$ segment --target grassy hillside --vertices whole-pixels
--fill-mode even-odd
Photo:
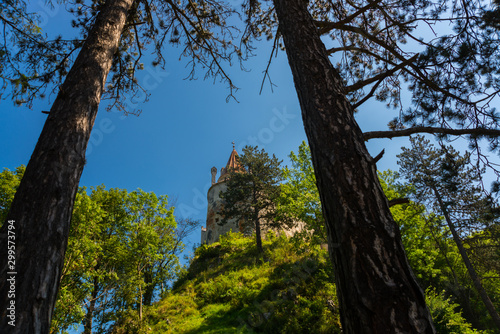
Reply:
[[[157,303],[145,309],[142,323],[138,318],[137,310],[124,311],[113,328],[113,334],[150,333],[182,333],[186,334],[209,333],[217,334],[250,333],[341,333],[338,305],[332,267],[328,257],[327,251],[294,238],[288,239],[284,236],[275,237],[271,232],[263,243],[265,254],[258,254],[254,238],[247,238],[238,233],[230,233],[222,237],[220,241],[209,246],[203,245],[198,248],[188,270],[183,273],[170,292]],[[442,294],[430,289],[427,292],[427,302],[433,317],[437,333],[442,334],[459,334],[488,333],[474,330],[463,318],[457,306]]]
[[[204,245],[198,248],[189,268],[176,283],[172,291],[159,302],[145,310],[143,322],[140,326],[135,312],[124,315],[114,329],[113,333],[255,333],[340,333],[340,325],[332,267],[326,251],[317,246],[312,247],[300,241],[270,234],[263,244],[265,251],[264,255],[258,255],[254,239],[242,237],[241,234],[231,233],[221,238],[220,242],[208,246]]]

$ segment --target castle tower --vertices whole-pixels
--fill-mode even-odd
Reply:
[[[226,182],[229,176],[228,170],[233,169],[237,169],[239,166],[237,159],[238,154],[233,143],[233,149],[227,162],[226,166],[221,168],[219,179],[215,183],[217,171],[217,167],[212,167],[211,170],[212,184],[208,191],[207,195],[208,205],[207,211],[206,228],[202,227],[201,238],[201,243],[205,243],[210,244],[219,240],[220,235],[226,234],[230,229],[234,232],[240,231],[240,222],[235,219],[230,219],[225,225],[221,226],[219,224],[222,220],[221,212],[223,203],[220,194],[228,189]]]

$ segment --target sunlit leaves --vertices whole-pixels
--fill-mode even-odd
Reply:
[[[15,171],[11,171],[5,168],[0,174],[0,226],[4,223],[12,201],[14,197],[16,191],[24,174],[25,166],[17,167]]]
[[[326,236],[325,225],[315,177],[311,159],[311,154],[308,145],[303,141],[298,149],[298,153],[291,152],[289,156],[291,161],[291,166],[283,168],[283,173],[285,181],[281,186],[282,189],[278,208],[286,214],[290,215],[297,221],[305,223],[305,235],[308,236],[312,232],[313,241],[317,243],[326,243]]]
[[[248,230],[252,231],[256,228],[258,223],[261,227],[282,228],[286,224],[291,222],[284,216],[279,216],[276,206],[281,190],[279,183],[284,179],[280,167],[281,162],[274,155],[271,157],[262,149],[258,151],[258,147],[244,146],[242,155],[237,159],[242,168],[229,171],[230,175],[227,181],[227,190],[220,195],[224,202],[224,206],[222,211],[223,219],[223,225],[227,223],[229,219],[243,220],[244,231]]]
[[[90,315],[94,320],[94,324],[100,328],[107,328],[112,324],[117,314],[131,310],[137,312],[138,305],[142,303],[149,305],[164,290],[180,269],[178,255],[183,250],[182,237],[177,231],[172,207],[168,206],[167,196],[158,196],[138,190],[129,193],[125,190],[117,189],[106,190],[103,185],[92,189],[89,196],[84,188],[79,191],[75,203],[67,251],[61,281],[61,294],[56,306],[52,325],[54,330],[63,330],[72,324],[81,323]]]

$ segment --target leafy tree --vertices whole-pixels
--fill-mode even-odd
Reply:
[[[56,88],[58,92],[7,217],[13,221],[17,232],[16,257],[17,284],[16,309],[16,328],[7,325],[6,315],[8,304],[7,263],[0,262],[0,331],[22,333],[48,332],[55,303],[69,232],[71,215],[80,178],[85,162],[85,153],[100,101],[104,92],[113,99],[117,108],[132,112],[126,105],[124,98],[141,90],[135,77],[136,70],[142,68],[141,59],[145,45],[153,45],[156,56],[155,64],[163,66],[165,62],[161,52],[166,42],[183,46],[182,54],[189,59],[193,72],[195,64],[201,64],[210,76],[220,77],[226,81],[231,89],[235,88],[222,67],[223,62],[229,62],[232,56],[240,54],[238,48],[228,41],[235,29],[225,21],[229,14],[233,12],[229,6],[212,0],[204,1],[184,0],[180,2],[131,0],[82,1],[78,0],[74,10],[77,15],[74,23],[81,31],[85,43],[78,43],[79,53],[71,66],[63,67],[64,82]],[[6,258],[7,231],[5,225],[0,231],[0,257]],[[19,47],[16,40],[7,39],[0,57],[6,59],[5,49]],[[15,71],[15,65],[2,61],[2,72]],[[5,21],[17,14],[4,16],[5,10],[2,6],[2,23],[14,28]],[[31,86],[22,82],[22,93],[29,93]],[[14,8],[20,1],[8,1],[8,5]],[[63,62],[72,61],[71,57],[63,57]],[[65,68],[72,67],[66,74]]]
[[[244,230],[255,230],[256,238],[256,244],[259,251],[263,253],[261,233],[264,228],[282,228],[288,221],[281,216],[281,220],[276,219],[279,215],[276,209],[276,204],[279,198],[281,189],[279,183],[284,179],[280,167],[281,162],[273,155],[272,159],[262,148],[259,152],[258,147],[248,146],[244,146],[242,155],[237,157],[237,161],[241,168],[236,168],[229,170],[229,177],[227,183],[227,190],[221,193],[221,197],[224,201],[224,205],[222,211],[222,224],[226,224],[231,219],[236,219],[243,222]]]
[[[150,305],[168,285],[180,269],[178,257],[183,248],[183,239],[196,223],[182,221],[177,230],[172,208],[168,204],[166,196],[159,196],[139,190],[129,193],[125,190],[115,189],[106,190],[102,185],[92,189],[90,196],[83,188],[78,193],[72,220],[68,249],[63,270],[60,294],[56,304],[51,331],[55,333],[66,330],[69,326],[82,323],[84,327],[84,333],[91,333],[93,329],[102,332],[111,326],[120,314],[133,311],[141,318],[143,305]]]
[[[21,166],[17,167],[15,171],[11,171],[5,168],[0,174],[0,218],[1,225],[6,220],[7,214],[16,191],[18,187],[23,176],[25,170],[25,166]]]
[[[500,317],[485,289],[478,274],[471,261],[463,242],[464,238],[489,226],[500,214],[491,196],[485,196],[478,185],[480,171],[469,167],[469,152],[462,156],[450,146],[437,149],[420,135],[411,139],[411,149],[403,148],[403,152],[398,156],[401,172],[416,187],[418,196],[421,200],[425,199],[442,213],[453,239],[456,244],[471,279],[485,306],[498,329],[500,329]]]
[[[439,230],[434,229],[435,215],[431,214],[427,214],[425,206],[412,201],[399,205],[395,205],[390,208],[395,221],[397,222],[400,228],[403,245],[410,264],[420,284],[424,287],[432,286],[437,287],[441,286],[439,281],[443,274],[442,261],[436,242],[444,237]],[[414,188],[410,185],[401,183],[398,173],[391,171],[379,172],[382,187],[388,199],[390,200],[402,198],[407,198],[414,192]]]
[[[400,205],[391,206],[391,211],[400,228],[402,240],[410,265],[422,287],[439,291],[446,291],[447,295],[452,296],[455,301],[459,302],[466,318],[476,328],[481,328],[477,315],[473,307],[474,299],[469,288],[470,280],[459,254],[457,247],[449,237],[449,231],[442,224],[441,217],[430,211],[422,204],[409,200],[415,193],[415,186],[402,183],[399,174],[391,171],[380,173],[381,184],[389,200],[400,198],[406,198],[407,202]],[[429,305],[434,321],[436,321],[436,314],[440,314],[441,309],[433,309],[433,305]],[[436,305],[445,305],[445,301],[441,301]],[[440,333],[440,325],[438,324],[436,330]],[[426,300],[429,301],[429,296],[426,292]]]
[[[82,322],[84,326],[84,333],[91,333],[94,327],[101,329],[110,321],[110,316],[114,311],[113,307],[117,292],[121,290],[120,283],[123,273],[119,271],[124,264],[124,257],[127,251],[125,237],[129,228],[129,220],[126,203],[128,195],[127,191],[119,189],[106,190],[103,185],[92,189],[90,195],[85,194],[91,202],[99,208],[103,213],[102,217],[95,222],[96,226],[87,238],[90,248],[84,248],[77,242],[72,249],[68,249],[68,253],[77,252],[82,254],[84,258],[92,255],[93,261],[83,268],[85,272],[72,276],[77,279],[76,283],[70,280],[67,284],[79,286],[83,282],[83,287],[87,286],[84,303],[85,307],[85,316]],[[77,220],[82,229],[86,230],[89,223],[85,215],[80,216],[78,211],[74,211],[72,222]],[[68,261],[65,257],[65,266]]]
[[[124,237],[125,249],[123,263],[120,269],[125,271],[120,277],[125,279],[123,283],[123,304],[137,309],[141,320],[144,301],[148,306],[152,302],[154,293],[161,284],[167,284],[175,275],[179,268],[177,254],[173,252],[176,239],[175,231],[176,225],[173,214],[173,208],[167,207],[167,196],[158,197],[153,193],[148,193],[138,190],[129,194],[126,204],[127,214],[130,220],[127,233]]]
[[[450,299],[445,297],[444,293],[438,294],[435,290],[429,289],[426,292],[426,301],[430,308],[437,333],[441,334],[450,334],[454,333],[459,334],[465,334],[482,333],[471,328],[471,326],[462,316],[460,312],[456,310],[459,305],[453,303]]]
[[[61,285],[52,320],[51,333],[65,332],[69,327],[75,327],[79,324],[84,324],[84,332],[89,333],[87,328],[91,328],[95,309],[102,292],[106,290],[107,283],[117,277],[113,272],[113,267],[109,261],[109,256],[103,260],[107,247],[115,240],[108,236],[103,220],[110,214],[82,188],[78,193],[76,198],[65,261],[61,276]],[[103,264],[106,260],[109,263]]]
[[[61,286],[52,320],[51,333],[65,332],[69,327],[84,324],[84,333],[90,333],[94,326],[102,327],[112,318],[111,313],[119,312],[121,308],[129,307],[135,309],[141,302],[136,290],[140,287],[144,288],[143,301],[144,305],[150,305],[160,292],[164,292],[179,269],[178,257],[184,248],[183,242],[199,223],[188,219],[181,219],[176,227],[173,221],[172,208],[168,205],[166,196],[159,196],[138,190],[129,194],[125,190],[115,189],[107,190],[101,186],[93,188],[89,196],[85,188],[81,188],[76,197],[68,244],[68,249],[61,275]],[[0,195],[3,214],[7,213],[24,171],[24,166],[20,166],[14,171],[4,170],[0,175]],[[142,260],[143,273],[137,273],[136,264]],[[127,235],[136,235],[138,231],[143,238],[139,241]],[[126,302],[118,299],[124,296],[129,296]],[[133,242],[134,247],[128,246]]]
[[[298,153],[291,152],[289,156],[291,163],[291,168],[283,167],[283,176],[286,182],[281,185],[281,192],[279,204],[279,209],[285,215],[291,216],[294,220],[305,223],[306,230],[313,231],[313,239],[318,243],[327,243],[326,234],[323,216],[321,210],[321,205],[316,184],[316,180],[312,164],[310,151],[308,145],[303,141],[298,149]]]

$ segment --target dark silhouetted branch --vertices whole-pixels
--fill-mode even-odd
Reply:
[[[454,129],[435,127],[414,127],[406,129],[400,130],[376,131],[364,132],[364,138],[366,142],[371,139],[380,138],[387,138],[391,139],[397,137],[403,137],[408,136],[412,134],[419,133],[439,134],[448,135],[465,135],[488,136],[500,136],[500,130],[498,129],[475,128],[471,129]]]

